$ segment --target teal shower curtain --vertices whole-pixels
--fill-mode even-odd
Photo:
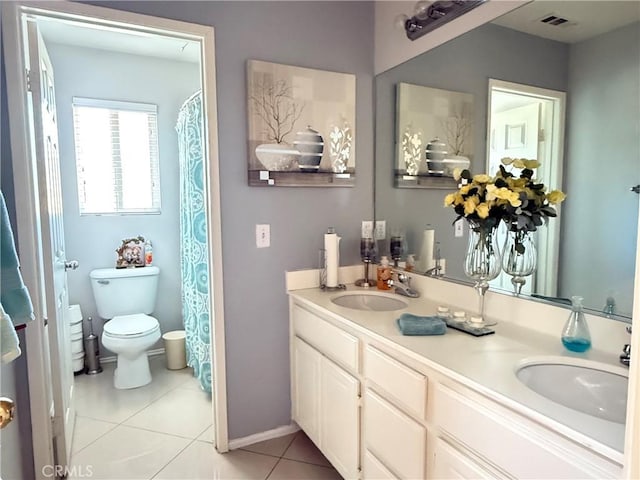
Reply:
[[[209,268],[207,246],[207,231],[203,185],[203,146],[202,95],[198,91],[186,101],[180,110],[176,127],[178,136],[180,167],[180,213],[182,296],[183,319],[186,336],[187,364],[193,368],[195,375],[204,391],[212,392],[210,346],[209,280]]]

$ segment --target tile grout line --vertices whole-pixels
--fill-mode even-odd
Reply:
[[[104,423],[108,423],[113,426],[101,435],[77,451],[71,453],[71,457],[75,456],[88,447],[92,445],[100,439],[119,426],[119,425],[112,422],[107,422],[103,421]],[[76,422],[74,426],[74,439],[75,437],[75,425],[77,425],[78,417],[90,419],[90,420],[99,421],[90,417],[81,416],[76,413]]]
[[[272,474],[280,462],[282,461],[282,457],[280,457],[274,465],[267,475],[264,480],[268,480],[269,478]]]
[[[173,433],[169,433],[155,430],[148,428],[123,424],[118,426],[145,431],[147,432],[160,434],[182,439],[191,440],[198,440],[198,437],[193,438],[189,436],[185,436]],[[198,434],[198,436],[205,432],[203,431]],[[208,429],[211,425],[206,427]],[[205,443],[211,443],[210,441]]]
[[[154,479],[171,463],[188,448],[196,442],[196,439],[193,439],[191,442],[187,443],[187,445],[177,453],[164,465],[154,474],[149,478],[149,480],[153,480]]]

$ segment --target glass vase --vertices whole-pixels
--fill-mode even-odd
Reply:
[[[511,282],[513,285],[515,294],[520,295],[522,288],[526,282],[526,277],[532,274],[536,268],[537,257],[536,246],[534,240],[535,233],[524,230],[508,230],[506,237],[504,247],[502,254],[502,268],[504,272],[511,276]]]
[[[466,276],[476,281],[474,287],[479,297],[479,315],[482,317],[485,324],[489,325],[484,318],[484,300],[485,294],[489,286],[488,282],[498,276],[501,266],[500,253],[497,238],[497,227],[491,228],[475,224],[470,224],[469,233],[469,241],[464,263],[464,269]]]
[[[562,332],[562,343],[568,350],[576,352],[586,352],[591,346],[591,339],[587,323],[584,315],[582,302],[583,298],[578,296],[571,297],[572,305],[572,310]]]

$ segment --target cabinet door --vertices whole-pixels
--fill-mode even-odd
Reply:
[[[450,445],[438,438],[436,444],[434,451],[433,471],[432,476],[435,478],[444,480],[465,479],[478,479],[489,480],[495,477],[484,470],[472,460],[460,452]]]
[[[305,432],[315,443],[319,445],[320,389],[320,374],[322,358],[321,354],[297,337],[293,338],[294,384],[292,390],[293,418]]]
[[[359,381],[324,356],[321,363],[320,438],[321,450],[343,477],[348,478],[358,478],[359,456]]]

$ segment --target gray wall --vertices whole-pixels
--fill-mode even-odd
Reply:
[[[467,242],[465,225],[465,237],[455,239],[452,224],[456,216],[451,208],[443,208],[443,200],[447,190],[393,188],[393,181],[395,158],[395,89],[397,83],[403,82],[473,94],[475,113],[474,151],[472,173],[486,172],[486,140],[488,101],[488,79],[492,78],[546,88],[565,91],[567,86],[567,70],[568,48],[565,44],[529,35],[495,25],[484,25],[376,77],[376,175],[375,198],[376,218],[387,220],[387,228],[395,226],[406,229],[409,252],[419,253],[423,230],[429,223],[436,231],[436,241],[440,242],[442,257],[446,259],[447,277],[465,278],[462,266]]]
[[[78,260],[81,267],[68,274],[70,304],[79,304],[85,319],[91,315],[94,320],[94,331],[101,334],[103,322],[98,316],[89,281],[89,272],[96,268],[110,268],[115,266],[116,250],[123,239],[141,235],[153,242],[154,264],[160,268],[158,299],[154,316],[158,319],[162,332],[183,328],[181,306],[179,204],[179,167],[177,135],[174,129],[180,107],[187,98],[200,88],[199,64],[190,63],[49,43],[47,47],[53,64],[55,76],[64,213],[64,221],[67,258]],[[149,103],[158,105],[158,132],[162,213],[154,215],[79,215],[74,143],[72,100],[73,96],[112,100]],[[104,348],[103,355],[111,353]]]
[[[218,111],[218,132],[221,185],[228,405],[230,438],[238,438],[290,423],[288,327],[288,306],[284,278],[285,270],[316,267],[318,249],[322,247],[323,234],[330,225],[342,236],[341,260],[344,265],[359,262],[360,220],[372,218],[373,146],[372,89],[373,55],[373,4],[354,2],[152,2],[102,2],[98,5],[215,26]],[[247,164],[246,61],[250,59],[356,74],[356,126],[357,176],[355,188],[308,188],[248,187]],[[271,224],[271,248],[257,249],[255,245],[255,224]]]
[[[0,432],[0,477],[5,480],[18,480],[34,478],[33,469],[33,456],[28,382],[27,371],[25,329],[18,333],[22,355],[12,362],[8,364],[0,366],[0,395],[13,399],[16,403],[16,416],[14,421]],[[1,83],[0,98],[0,188],[4,194],[13,231],[16,232],[14,190],[12,174],[8,121],[7,96],[4,69],[4,56],[0,61],[0,79]]]
[[[638,209],[638,196],[628,189],[640,182],[640,24],[636,23],[572,46],[570,50],[566,169],[564,173],[565,187],[571,194],[563,208],[559,292],[561,296],[580,295],[595,301],[604,307],[608,295],[614,295],[619,312],[630,316],[632,307],[634,274]],[[590,279],[595,277],[600,278],[596,285]],[[589,235],[582,234],[588,226]],[[597,168],[584,168],[594,164]]]

